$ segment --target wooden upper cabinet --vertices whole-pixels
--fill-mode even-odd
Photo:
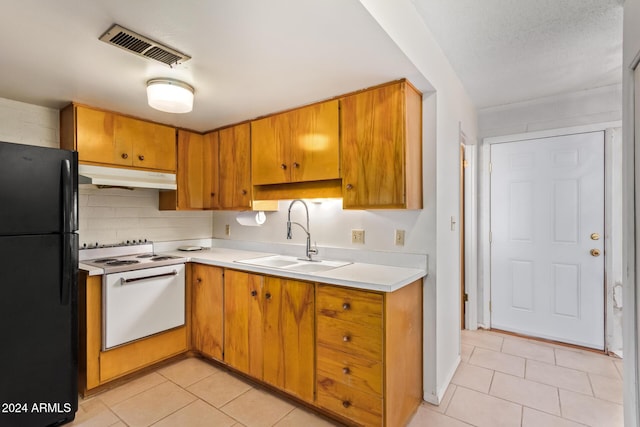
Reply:
[[[219,172],[219,204],[221,209],[250,209],[252,200],[251,167],[251,147],[250,126],[249,122],[219,130],[219,158],[218,162]]]
[[[252,162],[252,181],[254,185],[276,184],[336,179],[340,177],[339,128],[339,100],[333,100],[296,109],[257,120],[251,122]]]
[[[341,137],[343,207],[347,209],[395,208],[422,209],[422,137],[421,132],[422,122],[422,104],[421,95],[406,80],[349,95],[341,99]]]
[[[203,156],[204,148],[204,140],[203,135],[183,130],[178,130],[178,139],[177,198],[177,209],[203,209],[204,205],[203,201],[204,187],[204,160]]]
[[[176,145],[175,128],[119,115],[114,113],[73,104],[62,110],[60,118],[61,126],[61,148],[78,150],[79,162],[84,163],[107,165],[172,172],[176,172]]]
[[[176,171],[176,142],[175,129],[171,127],[117,115],[116,114],[114,122],[114,135],[116,147],[124,147],[128,148],[129,157],[131,160],[131,165],[136,168],[153,169],[171,171]]]

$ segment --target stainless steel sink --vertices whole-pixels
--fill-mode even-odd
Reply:
[[[250,265],[280,269],[299,272],[310,273],[329,270],[351,264],[351,262],[345,261],[323,260],[315,260],[311,261],[292,256],[278,255],[274,255],[272,256],[268,256],[235,261],[235,262]]]

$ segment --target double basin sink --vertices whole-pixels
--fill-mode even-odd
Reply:
[[[316,260],[310,261],[306,259],[292,256],[278,255],[260,257],[234,261],[238,263],[262,267],[305,273],[312,273],[325,271],[351,264],[351,262],[345,261],[323,260]]]

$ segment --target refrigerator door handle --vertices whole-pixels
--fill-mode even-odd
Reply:
[[[74,208],[73,203],[73,183],[71,173],[71,163],[67,158],[61,161],[61,172],[62,214],[62,233],[69,233],[74,231],[74,217],[73,212]]]
[[[72,291],[77,289],[77,272],[78,260],[77,256],[78,246],[78,236],[74,233],[64,233],[62,236],[62,256],[60,292],[60,303],[64,306],[69,305]]]

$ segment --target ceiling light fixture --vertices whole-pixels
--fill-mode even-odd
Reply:
[[[194,96],[194,88],[186,83],[176,80],[168,78],[151,79],[147,83],[147,92],[148,104],[153,108],[164,112],[175,113],[187,113],[192,111]]]

